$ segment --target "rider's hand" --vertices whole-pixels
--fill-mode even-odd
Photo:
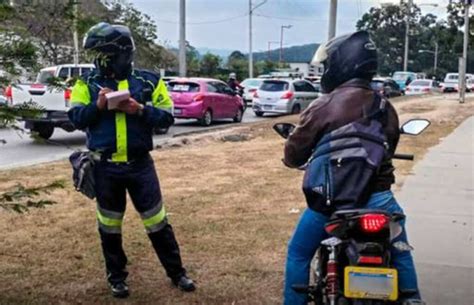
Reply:
[[[128,114],[136,114],[140,111],[138,110],[143,110],[143,108],[144,106],[139,103],[134,99],[132,98],[127,99],[129,100],[120,103],[118,107],[118,110],[124,112]]]
[[[103,88],[99,91],[99,95],[96,104],[98,109],[102,110],[106,108],[107,104],[107,100],[105,96],[105,94],[109,93],[113,91],[109,88]]]

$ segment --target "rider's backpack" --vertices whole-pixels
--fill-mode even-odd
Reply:
[[[374,92],[374,100],[370,109],[362,118],[332,131],[324,136],[317,144],[307,165],[303,182],[303,190],[309,207],[314,210],[326,214],[330,214],[339,209],[348,209],[361,207],[367,202],[371,194],[371,181],[377,173],[387,151],[387,141],[383,130],[386,100]]]

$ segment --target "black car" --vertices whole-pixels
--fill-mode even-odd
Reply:
[[[403,95],[403,94],[399,86],[394,80],[390,79],[377,79],[377,78],[372,80],[371,85],[372,89],[377,91],[381,94],[388,98],[393,97],[395,97]]]

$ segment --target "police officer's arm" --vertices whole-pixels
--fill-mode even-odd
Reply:
[[[87,84],[83,81],[79,79],[73,87],[71,94],[71,102],[72,108],[68,112],[68,116],[70,120],[77,129],[84,129],[95,123],[97,121],[99,114],[99,110],[97,107],[96,103],[91,101],[91,96]]]
[[[154,127],[167,128],[174,123],[174,118],[172,113],[173,109],[173,102],[169,95],[168,91],[165,84],[162,79],[159,79],[158,83],[155,89],[152,94],[152,106],[145,106],[143,110],[143,116],[146,123]]]

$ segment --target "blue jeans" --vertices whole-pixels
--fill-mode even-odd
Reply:
[[[284,304],[292,305],[307,304],[307,296],[293,291],[291,286],[295,284],[309,284],[310,263],[322,241],[328,237],[324,227],[329,218],[308,208],[303,213],[289,243],[286,265],[284,295]],[[399,277],[399,289],[403,291],[418,291],[418,286],[414,263],[410,251],[399,251],[393,248],[392,251],[392,262],[394,266],[398,271]],[[403,211],[396,201],[391,190],[373,194],[365,207],[369,209],[379,209],[391,212],[403,213]],[[407,237],[404,225],[404,221],[402,221],[403,232],[394,241],[407,241]]]

